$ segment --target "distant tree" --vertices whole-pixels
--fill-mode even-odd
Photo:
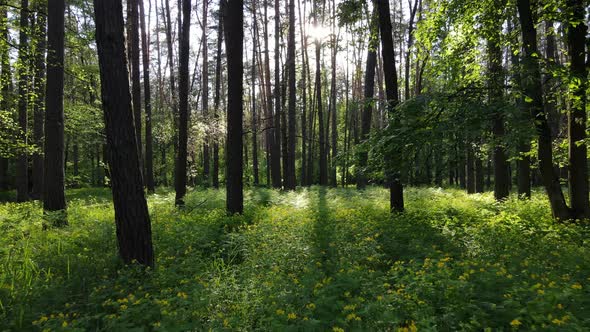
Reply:
[[[151,235],[151,224],[143,187],[132,109],[127,66],[125,52],[124,24],[122,12],[122,2],[117,0],[94,0],[94,6],[96,30],[96,40],[98,52],[101,82],[102,102],[109,155],[109,162],[116,223],[118,245],[120,255],[125,263],[137,262],[144,265],[154,266],[154,256]]]
[[[243,211],[243,136],[242,124],[243,116],[243,102],[242,98],[243,88],[243,39],[244,35],[243,26],[243,0],[227,0],[224,21],[225,41],[227,58],[228,84],[227,125],[226,158],[226,207],[229,214],[241,214]]]
[[[208,46],[207,38],[208,22],[208,0],[203,0],[202,17],[202,40],[204,41],[202,44],[202,88],[201,86],[202,94],[202,110],[204,119],[208,119],[209,105],[209,69]],[[205,133],[203,148],[203,169],[204,185],[209,187],[210,183],[210,131],[207,129]]]
[[[40,150],[43,146],[44,128],[44,100],[46,61],[45,55],[46,47],[46,18],[47,10],[46,3],[39,1],[35,3],[35,19],[33,35],[35,41],[34,64],[34,85],[33,124],[33,143],[40,149],[33,155],[32,172],[32,183],[33,185],[31,195],[32,199],[41,199],[43,191],[43,184],[44,166],[43,155]]]
[[[146,29],[145,19],[144,0],[139,0],[142,53],[144,96],[145,118],[145,176],[144,176],[146,185],[148,192],[153,193],[155,189],[153,165],[153,146],[152,123],[152,103],[150,81],[150,65],[148,31]]]
[[[18,88],[19,92],[18,105],[18,121],[21,131],[19,139],[27,143],[28,114],[27,110],[29,94],[28,89],[29,82],[28,67],[27,65],[29,48],[28,35],[30,17],[29,16],[29,4],[28,0],[21,0],[20,19],[19,45],[18,58],[19,62],[18,73]],[[22,202],[29,200],[29,193],[28,160],[28,156],[26,152],[21,152],[17,160],[16,177],[17,201]]]
[[[224,30],[223,29],[223,16],[224,8],[223,8],[225,1],[220,1],[218,19],[217,44],[216,57],[215,78],[214,107],[214,123],[217,129],[219,123],[220,105],[221,75],[221,65],[222,47]],[[213,146],[213,159],[212,182],[214,188],[219,188],[219,141],[216,139]]]

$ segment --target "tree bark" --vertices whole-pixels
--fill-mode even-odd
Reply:
[[[226,209],[229,214],[239,214],[243,213],[243,157],[242,153],[243,141],[243,132],[242,128],[243,112],[243,102],[242,98],[243,86],[243,39],[244,35],[243,26],[243,0],[228,0],[226,6],[225,18],[224,19],[225,29],[228,75],[227,136],[226,155]]]
[[[151,224],[143,188],[130,94],[127,68],[125,54],[124,27],[121,1],[113,0],[94,0],[94,5],[96,29],[96,39],[99,59],[102,99],[109,155],[109,160],[119,253],[125,264],[136,262],[149,266],[154,266],[154,256],[151,237]]]
[[[189,54],[190,46],[189,42],[190,30],[190,17],[191,7],[190,0],[182,0],[182,27],[179,42],[179,115],[178,152],[176,165],[175,180],[176,197],[175,200],[177,206],[184,206],[184,197],[186,193],[187,177],[187,160],[188,138],[189,107],[188,103],[189,87]]]

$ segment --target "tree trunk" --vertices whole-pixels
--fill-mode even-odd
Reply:
[[[281,188],[281,176],[280,153],[280,140],[275,139],[277,138],[280,123],[275,123],[275,117],[273,114],[273,95],[271,91],[270,56],[270,52],[268,44],[268,15],[267,11],[268,7],[268,1],[264,0],[264,23],[263,27],[264,31],[265,61],[265,69],[267,105],[268,114],[266,115],[267,121],[267,139],[270,150],[271,179],[273,188]],[[277,78],[275,83],[279,84]],[[274,92],[278,91],[276,86]]]
[[[475,166],[474,168],[475,158],[473,148],[469,143],[467,147],[466,158],[466,179],[467,193],[472,194],[476,192],[475,185],[476,181],[475,180]]]
[[[191,9],[190,0],[182,0],[182,28],[179,40],[179,118],[178,151],[175,176],[176,201],[176,205],[180,206],[184,206],[184,197],[186,193],[187,177],[187,157],[189,110],[188,100],[189,90],[189,54],[190,46],[189,41],[190,31],[190,13]]]
[[[154,266],[154,256],[151,237],[151,226],[146,199],[144,194],[131,102],[125,54],[124,29],[121,1],[113,0],[94,0],[96,31],[96,38],[99,60],[103,109],[108,146],[112,188],[119,253],[124,262],[128,264],[134,262],[150,266]]]
[[[252,11],[253,38],[252,61],[251,75],[252,103],[252,144],[253,166],[254,185],[257,186],[259,185],[259,174],[258,151],[258,145],[257,138],[258,132],[257,123],[256,100],[256,54],[258,34],[256,11],[256,5],[254,1],[251,6],[253,6]]]
[[[243,141],[242,118],[243,120],[243,102],[242,98],[243,86],[243,39],[244,35],[243,26],[243,0],[228,0],[226,5],[225,18],[224,20],[225,28],[228,76],[227,134],[226,155],[226,209],[229,214],[239,214],[243,213],[243,157],[242,153]]]
[[[35,37],[36,41],[35,64],[35,76],[34,81],[35,101],[33,109],[34,111],[34,144],[41,149],[43,147],[44,125],[44,108],[45,73],[46,29],[46,6],[39,2],[36,5],[36,10]],[[33,199],[41,199],[43,190],[44,159],[42,153],[34,153],[33,158],[32,177],[33,187],[31,195]]]
[[[216,64],[215,71],[215,83],[214,106],[214,124],[216,131],[219,126],[219,117],[220,109],[219,111],[221,82],[221,53],[223,37],[223,14],[224,10],[223,5],[223,0],[220,4],[218,24],[217,39]],[[214,188],[219,188],[219,144],[217,139],[215,139],[213,147],[213,159],[212,182]]]
[[[275,0],[274,6],[275,16],[275,37],[274,60],[274,101],[275,105],[274,120],[274,137],[275,149],[277,154],[276,156],[278,164],[278,170],[280,173],[281,145],[281,94],[280,89],[281,85],[280,78],[280,42],[279,44],[280,36],[280,0]],[[281,188],[283,179],[279,176],[278,188]]]
[[[18,57],[19,64],[18,75],[18,86],[19,90],[18,107],[18,123],[21,130],[20,139],[23,143],[27,144],[27,128],[28,118],[27,114],[28,88],[29,81],[27,64],[28,60],[27,52],[29,48],[28,41],[29,17],[28,0],[21,0],[20,21],[19,46]],[[23,202],[29,200],[29,196],[28,159],[26,152],[22,152],[18,157],[16,171],[17,202]]]
[[[148,192],[153,193],[155,190],[153,164],[153,148],[152,125],[152,110],[151,97],[150,76],[149,47],[148,32],[146,29],[145,19],[144,0],[138,0],[140,8],[140,19],[142,46],[142,58],[144,86],[144,104],[146,117],[145,122],[145,181]]]
[[[301,84],[302,88],[302,94],[301,92],[302,102],[301,131],[302,136],[301,145],[301,171],[300,182],[303,187],[307,184],[307,155],[308,151],[307,149],[308,145],[307,138],[307,73],[305,69],[307,61],[307,39],[305,36],[304,24],[300,24],[304,21],[301,12],[301,0],[298,0],[298,5],[299,21],[302,50],[302,68],[301,72],[302,78]]]
[[[569,194],[572,218],[579,219],[590,219],[588,175],[586,135],[586,124],[587,120],[586,107],[586,95],[588,71],[585,62],[585,48],[587,27],[584,23],[585,1],[581,0],[567,0],[567,9],[572,10],[573,16],[568,19],[576,24],[570,23],[567,29],[567,38],[568,50],[571,58],[570,73],[575,83],[570,85],[573,98],[568,116],[569,176]]]
[[[8,43],[0,43],[0,63],[1,67],[0,78],[0,92],[2,95],[0,102],[0,108],[9,112],[12,108],[12,74],[9,53],[10,49]],[[9,162],[6,156],[0,156],[0,190],[5,190],[9,189],[9,185],[8,168]],[[7,6],[0,6],[0,37],[4,40],[8,40],[8,28],[7,26],[8,20]]]
[[[208,122],[209,106],[209,67],[207,35],[208,23],[208,0],[203,0],[202,25],[202,48],[203,63],[202,72],[202,106],[203,118]],[[210,131],[207,125],[205,132],[203,148],[203,180],[206,187],[210,186]]]
[[[131,49],[127,51],[130,58],[130,62],[132,86],[132,99],[134,114],[136,137],[140,163],[140,170],[143,170],[142,162],[143,158],[142,139],[141,131],[142,127],[141,102],[140,66],[140,53],[139,46],[140,42],[139,33],[139,25],[138,2],[141,0],[129,0],[129,6],[127,16],[128,22],[129,20],[127,35],[129,40],[128,43]]]
[[[543,105],[542,93],[541,74],[537,57],[538,53],[535,25],[534,24],[529,0],[517,0],[517,4],[521,26],[524,49],[523,65],[524,71],[527,75],[527,79],[522,81],[522,86],[524,93],[532,102],[526,103],[526,107],[530,110],[536,129],[538,137],[538,151],[539,169],[542,175],[544,186],[548,195],[552,211],[554,218],[561,220],[566,220],[570,218],[570,214],[562,192],[558,176],[554,168],[553,161],[552,142],[550,129],[547,120]]]
[[[178,97],[179,95],[176,88],[175,75],[175,67],[173,51],[172,26],[169,4],[169,1],[160,0],[162,1],[162,8],[166,8],[163,14],[166,27],[166,35],[168,55],[168,65],[170,72],[170,91],[172,107],[173,129],[173,138],[174,158],[175,162],[174,169],[174,173],[176,173],[177,164],[176,166],[178,150],[178,129],[179,125]],[[174,174],[174,178],[176,182],[176,175]],[[179,18],[181,15],[179,12]]]
[[[489,80],[488,84],[490,105],[493,109],[492,116],[492,131],[494,142],[493,154],[494,164],[494,196],[496,200],[504,200],[509,196],[510,190],[510,178],[508,172],[508,163],[503,140],[505,134],[503,108],[500,103],[502,103],[504,79],[502,73],[502,50],[499,43],[500,37],[500,29],[498,26],[498,31],[493,36],[489,37],[487,46],[488,56],[488,70]]]
[[[338,38],[336,35],[335,25],[336,17],[336,5],[335,0],[332,0],[332,37],[333,35],[332,43],[331,76],[331,87],[330,91],[331,95],[330,107],[331,125],[331,145],[332,151],[330,175],[330,183],[332,187],[337,187],[337,167],[336,163],[338,151],[337,146],[338,133],[337,122],[338,111],[337,104],[336,73],[336,59],[338,47]]]
[[[287,164],[285,178],[285,190],[294,190],[296,187],[296,172],[295,168],[296,130],[296,92],[295,37],[295,11],[294,0],[289,0],[289,23],[288,38],[287,61],[288,91],[288,121],[287,126],[288,130],[287,159]]]
[[[363,108],[361,122],[361,126],[360,141],[365,142],[369,137],[371,126],[373,107],[374,101],[375,73],[377,61],[377,45],[378,37],[374,38],[371,38],[369,44],[366,63]],[[367,181],[365,173],[366,171],[368,160],[368,148],[364,147],[359,149],[358,158],[357,177],[356,182],[357,189],[363,189],[366,187]],[[375,26],[376,23],[377,13],[373,13],[371,26]]]
[[[479,156],[475,156],[475,192],[478,193],[483,193],[484,191],[484,171],[483,162]]]
[[[377,8],[378,12],[382,51],[383,66],[386,90],[386,95],[388,103],[388,114],[392,116],[399,101],[398,92],[397,74],[395,64],[395,56],[390,15],[389,4],[388,0],[376,0]],[[404,208],[403,190],[403,186],[401,182],[401,174],[399,168],[401,161],[401,151],[396,151],[395,156],[387,155],[385,159],[386,175],[387,184],[390,190],[390,210],[393,212],[403,212]]]
[[[315,84],[317,104],[318,125],[319,135],[319,184],[322,186],[328,185],[328,181],[326,141],[325,123],[324,118],[322,95],[322,88],[321,75],[322,71],[321,64],[321,40],[316,39],[316,73]],[[318,11],[314,15],[314,25],[318,27]]]

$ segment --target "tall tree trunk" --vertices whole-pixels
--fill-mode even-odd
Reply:
[[[242,118],[243,120],[243,102],[242,98],[243,86],[243,39],[244,35],[243,26],[243,0],[228,0],[226,4],[226,9],[224,22],[225,26],[225,41],[227,56],[228,80],[227,129],[226,158],[226,207],[229,214],[239,214],[243,213],[243,157],[242,153],[243,141]]]
[[[153,148],[152,125],[152,110],[151,97],[150,76],[149,47],[148,32],[146,29],[145,19],[144,0],[138,0],[140,8],[140,19],[142,46],[142,56],[144,87],[144,104],[146,117],[145,122],[145,181],[148,192],[153,193],[155,190],[153,164]]]
[[[49,0],[48,5],[48,33],[47,47],[48,51],[47,64],[47,75],[45,101],[46,109],[45,120],[44,179],[43,202],[44,211],[61,211],[66,209],[65,190],[65,179],[64,130],[64,112],[63,105],[64,73],[64,34],[65,4],[64,0]],[[59,224],[66,224],[65,214],[55,220]]]
[[[586,135],[586,124],[587,120],[586,107],[587,98],[586,96],[588,69],[585,63],[585,48],[587,28],[584,20],[587,3],[582,0],[568,0],[566,9],[571,11],[573,16],[569,17],[570,23],[567,29],[567,39],[568,49],[571,59],[570,71],[574,84],[570,83],[573,98],[568,116],[569,174],[568,172],[570,205],[573,219],[590,219],[588,175]]]
[[[517,0],[517,4],[524,48],[523,67],[528,79],[522,81],[524,94],[532,101],[525,106],[530,110],[536,129],[538,137],[538,151],[539,169],[542,175],[544,186],[548,195],[553,215],[555,219],[565,220],[570,218],[569,210],[565,201],[557,173],[554,168],[553,161],[552,143],[551,134],[543,104],[542,93],[541,74],[538,61],[538,54],[535,24],[534,24],[529,0]]]
[[[151,237],[151,224],[144,192],[134,125],[125,54],[124,29],[121,1],[113,0],[94,0],[96,35],[101,81],[102,99],[109,154],[109,160],[119,253],[124,262],[128,264],[136,261],[141,264],[154,266],[154,256]]]
[[[223,7],[223,0],[220,4],[218,24],[217,39],[216,64],[215,71],[215,83],[214,106],[214,125],[217,131],[219,124],[219,117],[220,109],[219,111],[221,82],[221,55],[223,36],[223,14],[225,9]],[[219,141],[216,139],[213,146],[213,159],[212,182],[214,188],[219,188]]]
[[[254,185],[259,186],[259,174],[258,151],[258,145],[257,138],[258,132],[257,123],[256,100],[256,54],[258,34],[257,21],[256,13],[257,11],[255,2],[252,3],[253,38],[252,61],[251,75],[252,103],[252,144],[253,166]]]
[[[138,2],[141,0],[129,0],[129,6],[127,16],[128,21],[129,21],[127,34],[129,41],[128,43],[131,48],[128,52],[130,60],[132,87],[132,99],[134,114],[136,137],[140,163],[140,170],[143,170],[142,162],[143,158],[142,139],[141,131],[142,127],[141,102],[140,66],[140,52],[139,23]]]
[[[175,162],[174,167],[174,172],[175,174],[177,165],[176,166],[178,150],[178,129],[179,125],[178,97],[179,95],[176,88],[175,73],[175,68],[173,49],[172,27],[170,11],[169,5],[169,1],[160,0],[162,1],[162,8],[164,8],[163,15],[166,28],[166,36],[168,56],[168,67],[170,71],[170,75],[169,79],[170,83],[170,91],[172,107],[173,129],[173,138],[174,158]],[[182,14],[179,13],[179,19]],[[174,178],[176,179],[176,175],[174,174]]]
[[[176,165],[175,179],[176,199],[176,205],[184,206],[184,197],[186,193],[187,177],[188,124],[190,115],[188,102],[189,88],[189,54],[190,46],[189,42],[190,30],[190,17],[191,7],[190,0],[182,0],[182,28],[180,32],[179,45],[179,114],[178,151]]]
[[[413,6],[409,0],[408,3],[410,11],[410,16],[408,24],[408,35],[407,48],[405,56],[405,73],[404,77],[405,81],[404,92],[405,100],[408,100],[410,97],[410,68],[411,64],[410,61],[411,51],[413,44],[414,37],[413,33],[414,29],[414,21],[415,17],[418,7],[420,1],[421,6],[421,0],[414,0]]]
[[[322,186],[328,185],[328,181],[326,141],[326,133],[324,128],[325,124],[324,117],[322,95],[322,86],[321,75],[322,71],[321,66],[321,41],[319,38],[315,40],[316,46],[316,73],[315,84],[317,104],[318,127],[319,133],[319,184]],[[318,27],[318,14],[319,8],[314,15],[314,25]],[[315,7],[317,8],[317,3]]]
[[[499,32],[488,40],[488,52],[489,90],[489,98],[490,106],[494,108],[492,118],[492,131],[495,144],[493,151],[494,167],[494,195],[497,200],[504,200],[509,196],[510,190],[510,178],[508,172],[508,163],[503,140],[505,134],[503,109],[500,104],[502,102],[503,92],[502,57],[502,50],[499,44],[500,34]]]
[[[287,58],[288,96],[288,125],[287,164],[285,178],[285,189],[290,190],[294,190],[296,187],[296,172],[295,168],[296,130],[296,92],[295,37],[295,11],[294,0],[289,0],[289,19],[288,42]]]
[[[276,123],[273,111],[273,95],[271,92],[270,56],[270,50],[268,44],[268,9],[268,4],[267,0],[264,0],[264,23],[263,27],[264,31],[265,61],[265,69],[267,105],[268,114],[266,115],[267,121],[267,139],[270,150],[270,156],[271,176],[273,188],[281,188],[281,176],[280,153],[280,140],[276,140],[278,133],[280,123]]]
[[[302,68],[301,73],[302,77],[301,82],[302,89],[301,96],[302,100],[301,131],[302,138],[301,143],[301,171],[300,182],[303,187],[307,184],[306,177],[307,179],[307,148],[308,146],[307,137],[307,77],[305,67],[306,69],[307,55],[307,38],[305,37],[304,22],[301,11],[301,0],[298,0],[298,7],[299,21],[302,50]]]
[[[395,64],[395,56],[390,15],[389,4],[388,0],[376,0],[379,22],[382,49],[383,67],[388,105],[388,114],[392,116],[399,101],[398,92],[397,74]],[[399,169],[401,158],[401,151],[399,151],[393,156],[386,156],[385,164],[386,170],[386,180],[390,190],[390,210],[393,212],[401,212],[404,210],[403,187],[401,180],[401,173]]]
[[[18,108],[18,121],[21,132],[19,138],[23,143],[27,144],[27,128],[28,118],[27,114],[28,98],[28,66],[26,65],[28,61],[28,52],[29,48],[28,41],[29,15],[29,5],[28,0],[21,0],[20,21],[19,46],[18,57],[19,64],[18,75],[18,87],[19,91]],[[28,157],[25,151],[18,156],[16,172],[17,202],[23,202],[29,200],[28,186],[29,182],[28,173]]]
[[[557,96],[556,91],[558,83],[556,78],[553,77],[550,73],[546,73],[543,78],[543,86],[545,98],[544,105],[553,140],[558,136],[561,125],[561,115],[557,108],[556,101]],[[554,26],[554,22],[551,20],[544,21],[546,40],[545,55],[548,66],[554,66],[558,64],[556,37]]]
[[[361,120],[361,129],[360,138],[362,142],[366,141],[369,137],[371,127],[373,107],[374,101],[375,73],[377,61],[377,53],[378,35],[370,39],[367,56],[365,73],[364,96],[363,108]],[[356,181],[357,189],[364,189],[367,183],[366,174],[365,176],[368,160],[368,149],[365,147],[359,150],[358,157],[357,177]],[[377,14],[376,12],[372,14],[371,23],[371,27],[377,34]]]
[[[280,118],[281,112],[281,94],[280,89],[281,85],[280,78],[280,42],[279,44],[280,36],[280,0],[275,0],[274,6],[275,16],[275,37],[274,60],[274,101],[275,105],[274,120],[274,139],[277,161],[279,165],[278,170],[280,173],[281,139],[281,122]],[[279,175],[278,189],[282,186],[282,179]]]
[[[10,112],[12,103],[12,76],[9,52],[10,49],[8,43],[0,43],[0,63],[1,67],[0,78],[0,92],[2,96],[0,103],[0,108]],[[8,166],[9,162],[6,156],[0,156],[0,190],[7,190],[9,186]],[[4,40],[8,40],[8,15],[6,6],[0,6],[0,37]]]
[[[335,23],[336,19],[336,4],[334,0],[332,2],[332,32],[333,40],[332,38],[331,80],[331,99],[330,103],[331,125],[331,143],[332,153],[330,175],[330,182],[331,186],[336,187],[337,185],[337,167],[336,162],[338,153],[337,144],[338,136],[337,119],[338,115],[337,100],[336,77],[336,59],[338,47],[338,38],[336,35]]]
[[[203,0],[202,25],[202,48],[203,65],[202,70],[202,110],[204,119],[208,122],[209,106],[209,69],[208,46],[207,40],[208,18],[208,0]],[[210,131],[207,125],[205,133],[203,149],[203,169],[204,185],[209,187],[210,183]]]
[[[34,144],[40,148],[43,148],[44,124],[44,108],[45,72],[46,28],[46,7],[41,1],[35,4],[37,13],[34,33],[36,41],[34,90],[35,94],[35,101],[33,109],[34,119],[34,127],[33,132],[34,140]],[[43,156],[40,152],[33,154],[32,180],[33,186],[31,196],[35,199],[41,199],[43,190],[43,180],[44,166]]]

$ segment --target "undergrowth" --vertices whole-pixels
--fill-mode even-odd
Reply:
[[[173,193],[162,191],[149,197],[157,268],[146,271],[134,266],[122,266],[117,256],[113,211],[108,189],[81,189],[68,192],[68,227],[43,229],[42,209],[38,203],[0,203],[0,330],[91,331],[282,330],[288,331],[421,330],[453,331],[464,330],[561,330],[578,331],[590,329],[590,233],[585,225],[553,223],[544,193],[535,193],[530,201],[511,200],[497,204],[491,194],[468,195],[456,190],[430,189],[407,189],[407,213],[389,216],[386,190],[374,187],[358,193],[355,189],[330,189],[314,187],[286,193],[265,189],[251,189],[246,192],[245,215],[236,217],[225,216],[223,191],[199,190],[189,193],[184,210],[174,208]]]

